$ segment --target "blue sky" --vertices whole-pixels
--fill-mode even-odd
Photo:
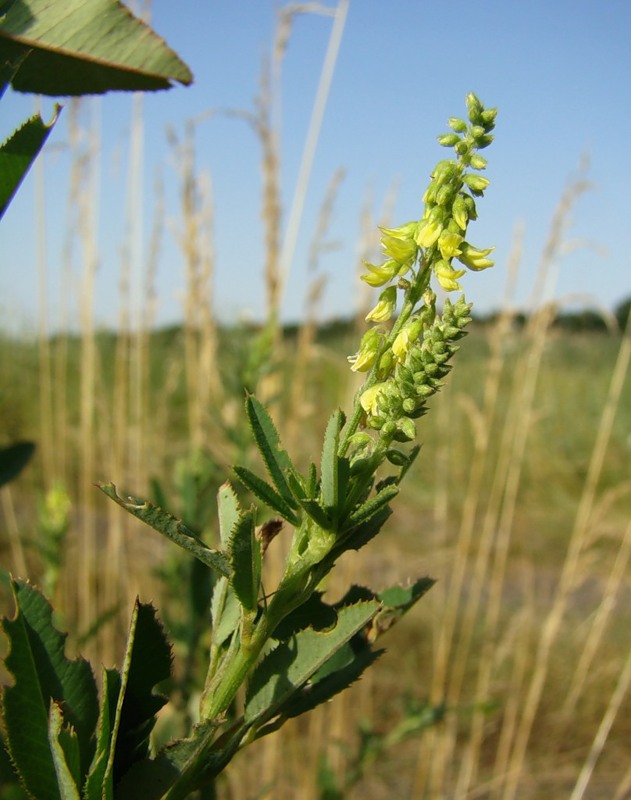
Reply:
[[[462,278],[467,296],[483,312],[501,306],[516,224],[524,224],[524,245],[515,303],[528,309],[539,259],[561,192],[577,174],[583,155],[590,159],[586,176],[593,186],[574,206],[568,238],[577,244],[559,263],[558,281],[549,291],[570,307],[599,305],[609,309],[631,293],[631,227],[629,223],[629,159],[626,150],[631,139],[631,5],[625,0],[554,0],[432,3],[421,0],[351,0],[322,128],[283,306],[284,319],[300,318],[311,275],[306,256],[327,186],[337,168],[345,169],[328,235],[340,247],[321,258],[320,271],[328,277],[322,308],[324,318],[353,314],[358,288],[356,273],[361,210],[370,194],[375,217],[394,183],[398,187],[391,222],[399,224],[422,215],[421,198],[433,164],[447,153],[435,142],[450,116],[464,115],[464,98],[470,90],[499,111],[495,142],[487,152],[491,185],[479,206],[480,219],[469,228],[469,241],[478,246],[496,245],[494,269]],[[177,177],[165,131],[169,123],[181,136],[187,120],[216,108],[251,109],[258,88],[261,60],[272,42],[277,4],[267,0],[237,0],[212,3],[154,0],[152,24],[192,68],[196,84],[144,97],[143,189],[135,218],[141,226],[133,251],[136,269],[142,272],[153,215],[155,175],[160,172],[165,184],[166,216],[178,223]],[[221,319],[263,315],[260,147],[248,126],[241,120],[214,116],[197,127],[198,167],[211,176],[214,202],[215,306]],[[94,302],[98,324],[115,325],[119,312],[119,274],[129,201],[128,176],[132,97],[110,94],[85,106],[83,119],[100,118],[101,154],[96,224],[99,259]],[[288,217],[318,81],[331,30],[332,18],[310,14],[297,17],[283,64],[281,155],[284,221]],[[67,107],[52,135],[42,165],[46,197],[47,313],[51,327],[59,324],[64,303],[74,319],[81,303],[81,252],[76,245],[70,264],[62,249],[66,238],[69,156],[62,146],[67,138]],[[33,231],[36,176],[31,173],[1,226],[0,310],[6,325],[29,328],[38,319],[37,238]],[[156,280],[158,324],[181,320],[185,279],[182,259],[168,224],[164,232]],[[2,136],[34,106],[32,98],[7,94],[3,104]],[[53,103],[46,100],[43,114],[50,115]]]

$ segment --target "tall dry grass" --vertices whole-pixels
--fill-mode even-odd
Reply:
[[[516,274],[521,270],[522,232],[516,234],[503,311],[493,326],[473,335],[484,350],[467,382],[458,383],[458,368],[466,369],[467,351],[422,431],[429,439],[416,475],[404,493],[394,529],[384,541],[343,562],[328,588],[333,595],[355,580],[380,587],[427,570],[440,579],[416,612],[394,632],[390,652],[357,686],[255,748],[226,774],[219,793],[230,798],[320,798],[323,764],[340,787],[354,767],[362,721],[383,735],[379,759],[341,793],[348,797],[441,799],[626,798],[631,790],[631,773],[624,759],[631,675],[628,627],[615,618],[628,594],[631,535],[628,473],[606,482],[602,475],[614,448],[614,429],[625,409],[631,348],[631,325],[622,337],[607,386],[589,449],[579,455],[587,466],[566,513],[556,513],[553,485],[547,495],[558,528],[547,546],[529,528],[543,517],[527,507],[542,457],[541,428],[554,397],[543,391],[552,369],[546,362],[557,343],[554,303],[534,304],[525,330],[517,328],[513,296]],[[132,107],[126,193],[129,223],[119,268],[120,320],[111,360],[101,346],[93,312],[98,234],[100,169],[99,103],[71,103],[68,130],[72,160],[68,234],[64,254],[69,284],[80,282],[80,345],[69,335],[49,336],[43,172],[38,175],[41,307],[38,347],[40,484],[32,492],[62,484],[73,499],[72,523],[64,554],[66,567],[54,599],[76,640],[100,619],[114,617],[82,646],[95,663],[119,660],[129,607],[136,592],[164,606],[163,586],[151,568],[169,557],[163,543],[112,504],[103,503],[91,483],[105,477],[140,495],[148,495],[154,475],[168,485],[178,460],[201,453],[220,466],[246,455],[233,435],[240,410],[212,367],[222,357],[213,300],[214,251],[212,182],[196,168],[197,129],[211,114],[169,134],[179,172],[180,202],[175,229],[184,271],[184,328],[175,340],[159,394],[152,376],[155,279],[165,214],[159,187],[147,254],[139,199],[143,177],[142,100]],[[312,248],[314,281],[307,292],[305,321],[293,350],[282,339],[278,312],[301,220],[315,146],[349,5],[343,0],[336,9],[296,193],[283,227],[281,105],[282,59],[295,13],[331,11],[312,2],[283,7],[270,64],[265,67],[256,109],[230,113],[251,123],[261,145],[265,310],[272,333],[258,388],[269,401],[297,458],[310,456],[329,410],[315,401],[313,375],[336,381],[338,401],[347,407],[356,385],[347,370],[317,338],[318,307],[326,281],[317,264],[326,251],[328,224],[340,176],[333,177]],[[588,185],[580,178],[562,195],[533,283],[533,297],[553,296],[561,258],[566,251],[570,211]],[[12,570],[36,576],[38,564],[19,536],[28,486],[2,490],[2,513]],[[446,708],[444,721],[418,736],[404,736],[386,748],[387,734],[410,714],[401,701],[403,694]],[[173,401],[180,385],[185,385],[185,438],[172,442]],[[287,395],[281,394],[281,361],[294,363]],[[375,241],[366,234],[358,245],[358,256],[368,258]],[[587,411],[578,404],[573,426],[590,425]],[[63,297],[61,318],[70,321],[72,311]],[[387,201],[380,220],[387,223],[391,201]],[[365,311],[357,317],[358,334]]]

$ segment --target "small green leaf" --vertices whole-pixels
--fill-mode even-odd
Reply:
[[[61,2],[46,0],[20,0],[7,9],[0,30],[0,60],[13,59],[27,51],[28,56],[12,80],[13,87],[19,91],[59,96],[101,93],[111,90],[143,91],[170,88],[172,79],[188,85],[193,80],[190,70],[152,29],[135,16],[119,0],[65,0]]]
[[[29,119],[4,142],[0,146],[0,220],[4,214],[23,179],[48,137],[57,118],[59,107],[57,107],[53,118],[49,124],[44,123],[40,116],[36,115]]]
[[[372,619],[381,606],[376,601],[368,601],[340,609],[336,626],[330,630],[320,632],[309,629],[301,631],[289,640],[278,645],[260,664],[255,671],[248,687],[244,717],[246,723],[257,725],[272,717],[285,702],[340,648]]]
[[[219,523],[220,539],[223,547],[227,550],[233,528],[239,520],[241,513],[237,496],[229,482],[225,482],[220,488],[217,495],[217,502]]]
[[[321,461],[321,490],[322,504],[327,513],[331,518],[334,529],[342,515],[341,510],[346,497],[350,472],[350,467],[348,459],[338,455],[340,431],[344,423],[344,414],[338,409],[333,413],[327,425],[324,440]]]
[[[96,684],[89,663],[81,658],[71,661],[64,654],[65,636],[57,631],[52,624],[52,608],[42,594],[29,584],[19,581],[11,581],[16,605],[16,614],[13,620],[3,619],[2,627],[9,641],[10,650],[5,659],[6,668],[13,676],[15,684],[2,688],[2,705],[7,744],[12,759],[28,791],[37,798],[60,798],[55,767],[49,741],[49,715],[51,701],[55,701],[63,712],[64,723],[74,729],[78,743],[81,776],[86,774],[94,751],[93,737],[98,715],[98,704]]]
[[[352,513],[348,522],[350,526],[355,526],[366,522],[388,505],[393,498],[400,492],[396,485],[387,485],[373,497],[368,500]]]
[[[65,726],[61,709],[56,702],[52,702],[50,707],[49,724],[49,741],[57,778],[59,793],[61,800],[81,800],[78,785],[81,781],[79,744],[76,734],[72,729]]]
[[[245,487],[268,507],[274,510],[293,525],[298,526],[299,520],[294,511],[276,491],[265,481],[245,467],[238,466],[234,466],[233,470]]]
[[[97,484],[105,494],[134,516],[138,518],[196,557],[203,563],[226,577],[230,577],[230,567],[226,554],[220,551],[208,548],[202,540],[180,520],[168,512],[147,501],[131,497],[126,500],[118,495],[115,484]]]
[[[332,526],[332,521],[325,511],[316,500],[311,500],[305,499],[299,501],[302,508],[306,513],[317,525],[325,530],[331,530]]]
[[[35,452],[35,445],[31,442],[19,442],[4,448],[0,448],[0,486],[4,485],[15,478],[19,474],[29,461]],[[0,183],[3,177],[0,174]]]
[[[248,395],[246,399],[246,411],[254,437],[269,474],[279,493],[288,505],[294,510],[298,508],[296,501],[287,483],[286,473],[296,471],[287,453],[281,446],[279,435],[269,414],[263,405],[252,395]]]
[[[262,567],[262,558],[260,542],[256,539],[254,517],[253,512],[245,512],[233,530],[230,542],[230,558],[232,571],[231,584],[234,591],[243,608],[248,612],[256,611],[257,607]]]

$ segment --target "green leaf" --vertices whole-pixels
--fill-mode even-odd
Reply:
[[[368,500],[352,513],[348,520],[349,526],[356,526],[368,521],[390,503],[391,500],[398,494],[399,490],[396,485],[387,485],[373,497]]]
[[[2,693],[2,703],[8,750],[27,790],[36,798],[60,798],[54,762],[48,738],[49,716],[51,701],[56,702],[62,710],[65,724],[73,727],[77,737],[80,762],[80,775],[86,774],[94,749],[93,737],[98,713],[98,703],[96,685],[89,663],[81,658],[71,661],[64,654],[65,635],[60,633],[52,625],[52,607],[41,593],[29,584],[19,581],[11,581],[16,604],[16,614],[14,620],[2,619],[2,627],[9,641],[10,650],[5,659],[5,666],[14,677],[14,686],[4,686]]]
[[[344,415],[338,408],[329,419],[325,434],[321,462],[321,494],[323,507],[332,520],[333,528],[336,528],[341,515],[342,507],[347,493],[350,470],[348,458],[338,456],[340,431],[344,422]]]
[[[265,407],[251,394],[246,399],[246,411],[254,437],[269,474],[280,495],[292,509],[297,509],[298,506],[285,477],[286,473],[296,471],[286,451],[282,448],[278,433]]]
[[[118,694],[112,738],[115,742],[114,751],[110,750],[106,774],[106,781],[112,774],[114,786],[134,763],[147,757],[149,749],[149,737],[156,721],[156,714],[167,701],[165,697],[153,692],[155,685],[167,679],[171,670],[171,650],[152,606],[142,604],[137,599],[132,615],[125,657],[121,674],[121,686]]]
[[[222,546],[227,550],[229,545],[230,537],[233,529],[240,517],[241,513],[237,496],[229,482],[225,482],[220,488],[217,494],[217,501],[220,537]]]
[[[256,611],[257,607],[262,568],[262,558],[260,542],[256,539],[254,517],[253,512],[245,512],[233,530],[230,542],[230,559],[232,571],[231,584],[236,595],[243,608],[249,612]]]
[[[128,772],[117,786],[116,800],[168,800],[187,797],[190,792],[198,786],[205,776],[217,774],[233,756],[240,740],[236,739],[225,749],[212,747],[217,725],[211,721],[205,721],[195,727],[190,738],[169,743],[155,757],[138,763]]]
[[[221,647],[230,637],[238,626],[241,614],[241,609],[234,591],[226,578],[222,578],[217,581],[213,594],[211,608],[212,630],[212,642],[217,647]]]
[[[368,601],[340,609],[336,626],[329,630],[320,632],[309,629],[301,631],[287,642],[283,642],[262,661],[255,671],[249,684],[244,715],[246,723],[259,724],[273,716],[284,703],[340,648],[372,619],[381,606],[375,601]]]
[[[203,563],[226,577],[230,577],[231,572],[228,559],[225,553],[207,547],[201,539],[180,520],[168,512],[147,501],[130,497],[126,500],[118,495],[115,484],[97,484],[103,492],[130,513],[184,549],[188,551]]]
[[[325,530],[330,530],[332,527],[332,521],[325,511],[316,500],[302,499],[299,502],[301,507],[306,513],[317,525]]]
[[[107,770],[113,745],[114,745],[113,735],[116,712],[121,686],[121,677],[116,669],[104,669],[101,708],[97,725],[97,739],[96,750],[84,788],[84,800],[113,800],[113,772]]]
[[[7,139],[0,147],[0,220],[4,214],[24,177],[43,146],[58,116],[59,107],[57,107],[53,118],[48,125],[44,123],[40,116],[36,115],[28,120]]]
[[[170,88],[172,79],[187,85],[193,80],[190,70],[151,28],[133,15],[124,5],[116,0],[65,0],[61,2],[46,0],[22,0],[11,5],[0,25],[0,61],[13,60],[26,51],[30,51],[11,83],[19,91],[50,95],[76,95],[102,93],[111,90],[143,91]]]
[[[351,549],[358,550],[364,546],[378,534],[385,523],[392,513],[392,510],[388,504],[380,508],[374,515],[344,534],[344,536],[327,557],[327,560],[335,561],[341,553]]]
[[[19,442],[4,448],[0,448],[0,487],[12,480],[19,474],[29,461],[34,453],[35,449],[35,445],[31,442]],[[0,174],[0,183],[3,177]]]
[[[51,702],[49,725],[49,741],[54,763],[61,800],[81,800],[78,785],[81,781],[79,743],[74,731],[65,726],[61,709],[57,703]]]
[[[294,511],[284,499],[265,481],[245,467],[237,466],[233,466],[233,470],[246,488],[267,506],[274,510],[293,525],[298,526],[299,520]]]

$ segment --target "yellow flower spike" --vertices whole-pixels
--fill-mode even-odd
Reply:
[[[449,259],[454,257],[460,255],[461,251],[459,246],[463,241],[463,237],[459,234],[447,231],[443,231],[438,240],[438,247],[444,259]]]
[[[378,303],[369,313],[365,318],[367,321],[384,322],[390,319],[396,307],[396,296],[397,292],[396,287],[392,286],[384,290],[381,294]]]
[[[375,416],[378,414],[379,408],[378,409],[380,395],[386,385],[385,381],[374,385],[363,392],[360,399],[360,404],[366,413]]]

